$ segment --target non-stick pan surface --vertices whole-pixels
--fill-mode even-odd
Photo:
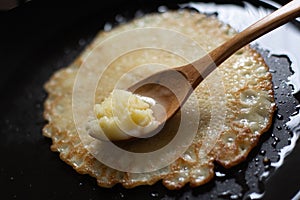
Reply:
[[[42,136],[41,129],[46,124],[42,116],[43,108],[43,102],[47,95],[43,89],[43,85],[55,71],[70,64],[74,59],[92,39],[98,30],[101,30],[106,22],[116,23],[115,16],[120,13],[128,19],[133,18],[137,10],[146,12],[156,12],[158,7],[163,4],[173,9],[177,9],[177,3],[169,1],[156,1],[138,0],[132,1],[118,0],[87,2],[62,4],[62,2],[51,1],[32,1],[8,12],[0,12],[0,62],[1,70],[0,81],[1,105],[0,120],[1,133],[0,138],[0,183],[1,199],[244,199],[252,192],[261,193],[265,191],[264,199],[290,199],[299,191],[300,187],[300,144],[298,144],[291,155],[287,157],[282,167],[275,172],[269,162],[276,162],[279,158],[278,151],[283,147],[289,144],[292,134],[284,125],[292,113],[299,111],[298,101],[296,97],[291,94],[293,88],[284,83],[292,73],[289,59],[283,55],[270,55],[268,51],[259,49],[271,69],[275,90],[277,109],[271,129],[263,135],[258,146],[252,151],[246,161],[231,169],[227,170],[217,165],[215,169],[217,176],[206,185],[195,188],[185,187],[178,191],[169,191],[159,182],[152,186],[142,186],[128,190],[118,185],[111,189],[99,188],[94,179],[86,175],[81,175],[59,159],[59,155],[50,151],[51,140]],[[256,6],[267,5],[253,1]],[[265,180],[264,175],[269,173],[269,178]],[[240,0],[229,2],[241,4]]]

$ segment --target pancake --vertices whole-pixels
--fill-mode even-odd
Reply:
[[[161,179],[164,186],[172,190],[181,188],[188,183],[193,187],[203,185],[214,177],[214,161],[227,168],[231,167],[245,160],[250,151],[258,142],[261,135],[268,130],[272,122],[272,118],[275,108],[271,77],[263,58],[254,50],[247,46],[237,52],[226,61],[196,88],[191,98],[188,99],[184,108],[168,122],[160,133],[149,139],[133,141],[118,145],[128,151],[139,152],[148,152],[161,148],[170,142],[178,129],[178,124],[183,113],[189,113],[195,109],[201,114],[197,117],[193,116],[187,120],[198,125],[195,136],[184,153],[173,162],[168,165],[154,171],[141,173],[125,172],[111,168],[99,161],[86,147],[78,133],[73,117],[72,98],[75,82],[79,71],[82,66],[88,64],[92,65],[107,57],[109,52],[97,55],[97,48],[99,44],[112,36],[128,31],[140,28],[153,27],[175,31],[195,41],[202,51],[179,48],[189,58],[186,59],[173,53],[159,49],[138,49],[125,55],[121,55],[106,68],[102,75],[95,92],[95,102],[100,103],[109,95],[123,75],[136,67],[149,63],[158,63],[168,66],[176,67],[198,58],[205,52],[210,51],[234,35],[235,31],[229,26],[222,23],[212,16],[208,17],[198,13],[187,11],[174,11],[161,14],[150,14],[119,26],[107,32],[100,32],[80,56],[69,66],[56,72],[44,86],[49,95],[44,104],[45,109],[44,116],[48,123],[43,129],[43,135],[52,139],[51,150],[59,152],[60,158],[71,166],[78,172],[82,174],[88,174],[96,178],[99,186],[104,187],[111,187],[118,183],[122,184],[126,188],[131,188],[141,185],[152,185]],[[124,78],[122,84],[136,81],[158,70],[150,67]],[[88,58],[92,50],[96,56]],[[106,67],[99,64],[99,68]]]

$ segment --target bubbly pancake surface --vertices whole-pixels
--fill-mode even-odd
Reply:
[[[272,117],[275,107],[270,73],[261,56],[248,46],[240,50],[225,62],[205,80],[199,86],[194,93],[198,102],[187,100],[187,109],[193,109],[196,105],[201,115],[198,130],[192,143],[185,153],[170,165],[156,171],[144,173],[134,173],[122,172],[108,167],[97,160],[83,145],[77,132],[73,118],[72,109],[72,95],[74,82],[79,68],[86,57],[100,42],[113,35],[137,28],[158,27],[179,32],[194,40],[207,52],[216,47],[234,35],[235,31],[228,26],[223,24],[213,17],[207,17],[201,14],[188,11],[168,12],[161,14],[151,14],[117,27],[108,32],[102,32],[97,35],[93,43],[69,66],[56,72],[50,80],[46,83],[45,87],[49,95],[45,103],[44,117],[50,122],[43,128],[43,135],[52,138],[53,144],[51,150],[60,152],[60,158],[70,165],[78,172],[84,174],[89,174],[97,179],[98,186],[111,187],[119,182],[128,189],[140,185],[150,185],[160,180],[169,189],[179,189],[188,183],[192,186],[199,186],[209,181],[214,175],[214,160],[226,167],[231,167],[243,161],[251,150],[258,142],[260,135],[268,129],[272,122]],[[110,66],[103,74],[96,91],[95,101],[100,104],[110,93],[121,76],[137,66],[149,63],[159,63],[169,66],[180,66],[188,61],[171,53],[159,50],[149,49],[141,49],[119,57]],[[130,142],[122,146],[128,150],[139,152],[151,151],[153,147],[159,148],[166,144],[176,132],[176,125],[180,117],[179,114],[166,124],[163,133],[147,140]],[[209,151],[205,147],[207,141],[213,140],[217,134],[217,139]],[[193,60],[201,56],[193,52],[188,52]],[[223,90],[213,88],[219,80]],[[150,67],[142,73],[145,75],[153,73]],[[133,81],[140,80],[139,73],[134,77],[130,77]],[[105,58],[105,54],[100,56]]]

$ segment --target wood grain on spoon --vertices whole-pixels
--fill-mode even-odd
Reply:
[[[165,70],[154,74],[131,86],[128,90],[136,94],[137,94],[155,99],[157,103],[164,107],[166,112],[163,116],[158,109],[153,111],[157,121],[158,121],[162,124],[176,113],[192,92],[202,81],[205,78],[223,62],[238,50],[259,37],[271,31],[297,17],[300,16],[300,0],[294,0],[250,26],[249,27],[207,54],[203,57],[187,65]]]

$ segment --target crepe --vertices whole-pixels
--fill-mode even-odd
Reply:
[[[118,144],[121,148],[138,153],[154,151],[161,148],[169,143],[176,133],[182,115],[186,113],[190,125],[197,124],[195,136],[183,154],[170,164],[154,171],[139,173],[125,172],[111,168],[97,160],[95,156],[88,150],[79,135],[74,122],[72,103],[74,84],[77,79],[78,72],[83,65],[97,65],[98,61],[107,57],[109,52],[96,55],[100,44],[107,39],[127,31],[150,27],[160,28],[167,31],[174,31],[181,34],[195,42],[203,51],[192,50],[180,46],[179,52],[184,52],[188,59],[160,49],[145,48],[132,51],[125,55],[121,55],[111,63],[102,74],[95,92],[95,102],[99,103],[107,97],[124,74],[136,67],[149,63],[160,63],[166,66],[176,67],[198,58],[205,52],[210,51],[234,35],[235,31],[212,16],[208,17],[199,13],[188,11],[174,11],[161,14],[150,14],[119,26],[107,32],[100,32],[80,56],[69,66],[56,72],[44,86],[49,95],[44,104],[45,109],[44,116],[48,123],[43,130],[43,135],[52,139],[53,143],[51,147],[51,151],[58,151],[61,159],[73,167],[77,172],[95,177],[99,186],[104,187],[111,187],[118,183],[122,184],[126,189],[141,185],[152,185],[161,179],[164,186],[172,190],[181,188],[188,183],[193,187],[199,186],[214,178],[214,160],[228,169],[244,160],[252,149],[258,142],[261,135],[268,130],[272,122],[272,118],[275,108],[271,76],[263,59],[258,53],[247,46],[237,52],[226,61],[196,88],[192,96],[186,103],[185,108],[167,123],[161,133],[149,139],[133,141],[124,144]],[[146,67],[140,72],[128,77],[134,82],[154,72],[156,68]],[[187,114],[194,111],[201,114],[197,117]],[[112,46],[112,51],[117,50],[118,46]],[[135,38],[127,38],[131,41],[138,40]],[[95,55],[88,58],[93,50]],[[107,67],[98,64],[99,68]],[[160,43],[153,39],[153,43]],[[151,39],[151,30],[148,35]]]

